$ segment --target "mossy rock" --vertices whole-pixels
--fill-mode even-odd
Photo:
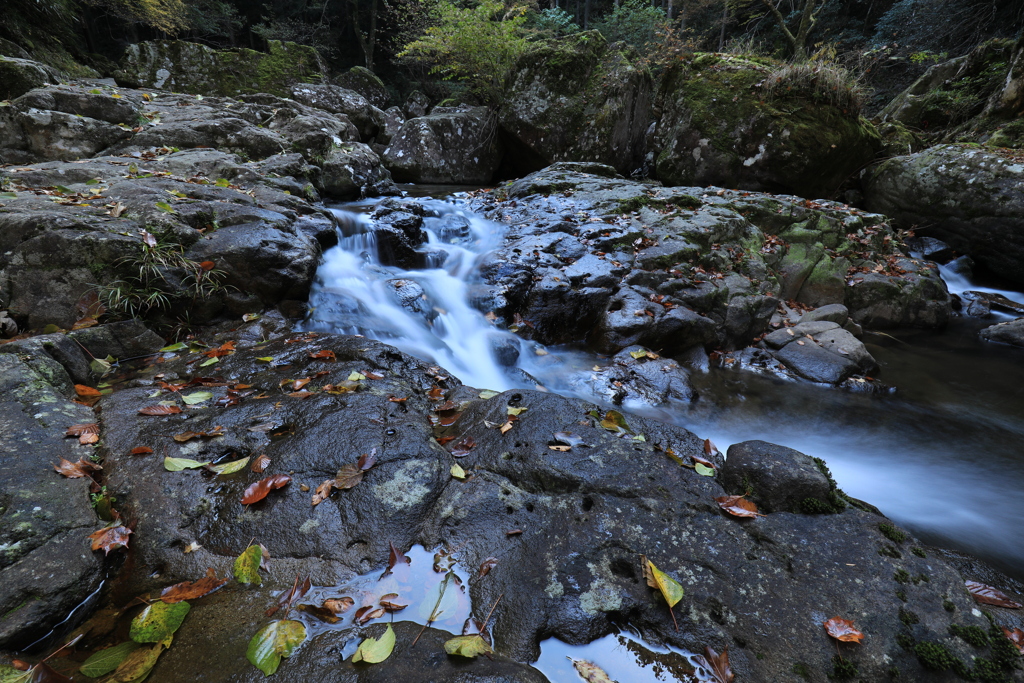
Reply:
[[[162,89],[204,95],[234,96],[245,93],[267,93],[288,97],[291,86],[299,82],[322,82],[321,59],[314,48],[289,42],[269,41],[267,53],[248,49],[215,50],[204,45],[182,41],[157,40],[129,46],[121,63],[121,68],[114,75],[118,84],[126,87]]]
[[[336,85],[356,92],[363,96],[373,105],[383,110],[389,106],[391,98],[390,94],[381,79],[368,69],[360,66],[356,66],[335,77]]]
[[[607,164],[626,174],[635,170],[642,164],[644,135],[649,124],[653,84],[650,72],[640,64],[636,54],[620,44],[610,45],[597,31],[589,31],[558,39],[541,41],[519,61],[512,75],[506,97],[499,111],[499,120],[507,145],[508,163],[523,175],[559,161],[583,161]]]
[[[55,69],[35,61],[24,59],[0,56],[0,100],[16,98],[35,88],[40,87],[48,83],[58,83],[61,79],[60,73]]]
[[[718,185],[734,188],[793,194],[814,198],[832,195],[846,178],[870,161],[881,147],[880,137],[872,124],[842,103],[844,93],[809,87],[779,87],[770,93],[766,86],[774,77],[774,70],[760,62],[730,55],[695,54],[692,58],[672,67],[663,77],[657,100],[663,113],[655,134],[657,176],[668,185]]]

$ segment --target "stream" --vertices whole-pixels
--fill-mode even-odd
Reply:
[[[881,378],[898,389],[890,395],[858,394],[718,368],[690,378],[701,397],[693,403],[642,410],[647,414],[682,426],[711,440],[724,452],[730,444],[751,439],[764,439],[825,459],[839,485],[850,495],[870,503],[929,544],[965,551],[993,564],[1015,578],[1024,580],[1024,497],[1016,494],[1024,485],[1024,375],[1020,350],[979,340],[977,330],[1009,317],[995,313],[983,320],[957,316],[943,332],[900,331],[889,334],[866,333],[864,342],[882,367]],[[429,236],[427,264],[442,266],[409,271],[381,265],[368,213],[373,203],[334,208],[342,227],[340,244],[326,252],[312,291],[306,329],[371,336],[448,369],[467,385],[498,391],[541,384],[548,390],[597,401],[578,379],[609,360],[580,348],[545,348],[502,329],[469,303],[483,257],[501,243],[504,226],[467,211],[457,197],[448,201],[426,198],[422,200],[438,217],[425,219]],[[951,293],[970,289],[994,292],[1024,303],[1021,293],[981,287],[948,269],[942,269]]]

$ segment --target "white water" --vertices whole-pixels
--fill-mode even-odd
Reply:
[[[904,336],[905,341],[868,335],[869,350],[883,366],[884,378],[900,389],[894,397],[870,397],[719,370],[692,378],[702,396],[696,403],[643,411],[712,439],[722,449],[746,439],[765,439],[826,459],[841,487],[875,506],[931,543],[967,550],[1019,576],[1024,560],[1024,497],[1005,494],[1024,488],[1024,462],[1017,446],[1024,437],[1024,368],[1017,350],[979,342],[976,321],[958,321],[945,332]],[[535,386],[537,381],[553,391],[600,401],[599,397],[587,396],[579,378],[604,361],[591,354],[542,347],[496,327],[471,301],[487,252],[501,244],[505,227],[475,215],[458,204],[428,201],[440,217],[427,220],[431,261],[436,267],[410,271],[381,265],[367,217],[338,211],[344,227],[341,243],[326,253],[311,296],[312,313],[306,328],[374,337],[445,368],[469,386],[498,390]],[[945,267],[941,271],[952,292],[987,291],[1024,303],[1022,293],[981,287]],[[396,282],[410,281],[423,290],[412,306],[400,304]],[[500,344],[519,352],[517,361],[503,365],[493,350]]]

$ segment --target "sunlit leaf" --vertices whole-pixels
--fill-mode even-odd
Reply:
[[[479,398],[486,400],[498,395],[500,393],[495,391],[489,390],[484,390],[479,393]]]
[[[181,397],[183,402],[189,405],[195,405],[204,402],[213,398],[212,392],[206,391],[198,391]]]
[[[253,504],[262,500],[268,495],[271,490],[282,488],[292,481],[291,477],[286,474],[275,474],[254,483],[245,490],[241,503],[245,505]]]
[[[248,584],[262,584],[262,578],[259,573],[263,557],[261,547],[257,545],[251,545],[235,560],[233,567],[233,574],[235,578],[239,583]]]
[[[610,410],[605,415],[600,422],[600,426],[607,430],[617,432],[625,432],[632,433],[623,415],[619,412],[614,410]]]
[[[132,530],[118,523],[94,532],[87,537],[92,539],[91,549],[94,551],[102,549],[106,556],[112,550],[121,547],[127,547]]]
[[[132,640],[138,643],[153,643],[161,641],[178,630],[191,608],[189,603],[183,601],[170,603],[160,601],[148,605],[131,623],[129,635]]]
[[[507,406],[507,415],[514,416],[518,416],[522,413],[528,409],[525,407],[517,407]]]
[[[715,469],[698,462],[694,466],[695,471],[699,474],[704,476],[713,477],[715,476]]]
[[[204,467],[210,464],[210,461],[200,462],[195,460],[184,458],[165,457],[164,462],[165,470],[173,472],[182,471],[186,469],[196,469]]]
[[[161,593],[160,600],[166,603],[173,603],[185,600],[197,599],[216,591],[229,582],[228,578],[217,578],[215,571],[210,567],[205,577],[194,582],[183,582],[164,588]]]
[[[976,602],[983,604],[988,604],[1013,609],[1020,609],[1022,605],[1012,599],[1004,593],[990,586],[974,581],[965,581],[966,587]]]
[[[388,624],[383,634],[378,638],[366,638],[360,644],[352,659],[353,662],[364,662],[368,664],[375,664],[385,661],[392,653],[396,642],[395,634],[390,624]]]
[[[250,460],[250,456],[245,458],[214,465],[210,465],[206,468],[214,472],[219,475],[226,475],[235,473],[244,469]]]
[[[468,476],[465,470],[457,463],[453,463],[450,469],[450,472],[453,477],[460,480],[465,480]]]
[[[828,635],[840,641],[847,642],[855,642],[859,643],[863,641],[864,635],[862,632],[856,629],[852,621],[837,616],[829,619],[823,623],[823,625]]]
[[[268,623],[257,632],[250,641],[246,653],[247,659],[267,676],[274,674],[278,668],[283,658],[289,658],[294,651],[306,638],[306,630],[302,622],[291,620],[281,620]]]
[[[645,556],[641,554],[641,560],[643,564],[643,573],[648,585],[660,591],[670,608],[675,606],[682,598],[684,594],[684,589],[677,581],[660,570]]]
[[[366,379],[366,376],[359,372],[353,370],[347,378],[348,381],[361,381]]]
[[[479,633],[471,635],[457,636],[448,640],[444,643],[444,647],[447,654],[460,656],[470,658],[493,653],[493,649],[483,638]]]
[[[116,670],[129,654],[141,647],[139,643],[130,640],[97,652],[90,656],[82,665],[79,670],[81,674],[93,678],[98,678]]]
[[[765,515],[759,513],[755,504],[741,495],[732,495],[728,496],[716,497],[715,500],[722,509],[732,515],[739,517],[752,518]]]

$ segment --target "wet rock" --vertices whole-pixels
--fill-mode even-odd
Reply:
[[[0,100],[12,100],[35,88],[41,87],[49,83],[57,83],[62,80],[58,70],[38,62],[27,59],[0,56]]]
[[[998,151],[957,145],[939,145],[919,153],[889,159],[872,170],[866,179],[866,197],[870,209],[891,215],[900,226],[929,225],[927,233],[947,243],[958,252],[966,254],[1004,278],[1021,284],[1024,279],[1024,203],[1016,189],[1024,177],[1024,165]]]
[[[773,349],[780,349],[791,342],[806,336],[812,336],[839,329],[840,325],[833,321],[822,320],[802,322],[792,327],[777,330],[764,337],[764,344]]]
[[[94,377],[89,365],[90,360],[77,342],[64,333],[43,334],[10,341],[0,346],[0,353],[9,353],[16,354],[40,375],[51,378],[51,384],[65,395],[70,395],[73,391],[72,383],[89,385]],[[54,361],[64,369],[66,376],[52,370]]]
[[[68,336],[87,350],[92,357],[103,358],[110,356],[119,359],[135,358],[156,352],[168,342],[149,329],[140,320],[127,320],[100,325],[70,332]]]
[[[156,40],[129,45],[121,61],[120,68],[114,75],[119,85],[132,88],[156,89],[205,95],[233,96],[242,93],[268,93],[287,96],[292,85],[306,81],[324,71],[315,48],[294,43],[271,40],[267,41],[268,52],[264,52],[243,48],[218,51],[201,44],[175,40]]]
[[[922,257],[928,260],[943,264],[948,262],[954,258],[955,252],[949,245],[942,241],[932,237],[915,237],[906,239],[905,241],[909,250],[920,253]]]
[[[407,98],[402,107],[405,118],[409,119],[426,116],[430,110],[430,99],[423,93],[415,89]]]
[[[338,86],[355,92],[361,95],[374,106],[382,110],[387,109],[391,98],[383,82],[370,70],[360,66],[356,66],[334,77],[334,81]]]
[[[638,345],[628,347],[615,355],[611,364],[601,370],[590,373],[573,383],[586,389],[590,395],[599,396],[616,405],[627,404],[632,406],[645,405],[652,406],[688,403],[697,399],[698,395],[690,383],[689,372],[675,360],[662,358],[652,351]]]
[[[96,422],[92,409],[72,402],[74,394],[70,379],[61,365],[44,353],[37,355],[24,346],[16,353],[0,353],[0,647],[12,650],[25,648],[44,636],[96,591],[103,578],[103,557],[91,551],[88,535],[102,526],[90,505],[88,478],[67,479],[52,471],[62,457],[73,462],[92,456],[95,447],[79,444],[77,439],[65,439],[65,430],[72,425]],[[74,614],[70,627],[86,617],[94,602]],[[51,348],[60,348],[60,343],[53,342]]]
[[[130,132],[107,122],[57,111],[50,111],[28,108],[16,114],[16,120],[23,133],[28,151],[38,160],[73,160],[92,156],[131,136]]]
[[[368,145],[354,142],[332,149],[324,159],[321,166],[321,189],[323,193],[337,199],[350,199],[395,194],[399,194],[390,174],[381,163],[380,159]]]
[[[1020,318],[1015,320],[1001,323],[982,329],[979,333],[982,339],[1009,344],[1016,346],[1024,346],[1024,318]]]
[[[371,104],[362,94],[337,86],[302,83],[291,88],[290,95],[296,101],[331,113],[343,115],[357,127],[363,142],[368,142],[376,136],[385,123],[383,111]]]
[[[671,67],[662,78],[657,100],[662,112],[654,136],[655,169],[659,178],[668,185],[711,185],[792,194],[813,198],[832,195],[843,181],[873,159],[881,141],[873,126],[858,114],[858,108],[851,103],[836,102],[832,97],[822,98],[816,93],[831,86],[794,76],[790,88],[783,84],[789,76],[784,68],[776,73],[772,68],[734,55],[698,54]]]
[[[496,124],[487,107],[467,107],[447,108],[436,107],[430,115],[406,120],[392,138],[383,155],[384,164],[398,182],[456,184],[474,184],[489,183],[500,165],[503,151],[498,139]]]
[[[849,313],[847,308],[840,304],[829,304],[807,312],[801,316],[800,321],[805,322],[827,321],[834,322],[841,326],[845,325],[849,317]]]
[[[521,173],[535,171],[555,161],[599,162],[613,166],[622,173],[629,173],[639,168],[643,160],[644,134],[651,122],[652,77],[645,67],[640,66],[638,57],[621,43],[611,45],[595,30],[574,35],[540,42],[522,57],[513,72],[499,115],[502,130],[506,137],[508,162]]]
[[[810,341],[799,340],[785,346],[773,355],[802,378],[812,382],[831,384],[837,384],[848,378],[857,372],[858,368],[854,362],[836,353],[831,352]]]
[[[812,503],[808,504],[806,500],[816,501],[824,506],[831,506],[831,483],[812,458],[792,449],[762,441],[746,441],[729,446],[726,462],[719,472],[723,486],[729,494],[748,494],[762,512],[806,512],[817,507]]]
[[[136,125],[143,111],[142,100],[134,95],[115,97],[113,92],[103,92],[98,89],[87,90],[83,87],[63,86],[51,86],[34,90],[11,102],[12,106],[19,108],[31,108],[65,113],[115,124]]]
[[[1001,294],[992,292],[970,291],[965,291],[963,295],[1002,311],[1019,314],[1024,314],[1024,305],[1016,301],[1012,300]]]
[[[387,145],[395,136],[407,120],[399,107],[390,107],[384,111],[384,115],[385,119],[383,129],[378,132],[377,139],[381,144]]]

